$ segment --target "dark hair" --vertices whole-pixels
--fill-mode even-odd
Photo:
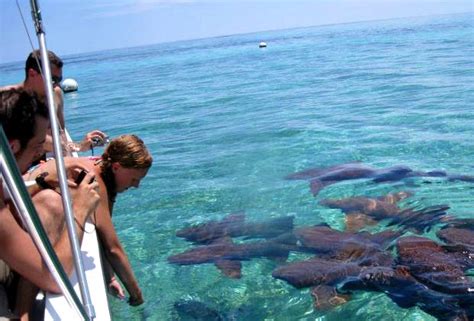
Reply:
[[[36,121],[35,116],[39,115],[48,119],[48,108],[39,100],[35,94],[32,94],[21,89],[10,89],[8,90],[0,91],[0,123],[4,130],[6,135],[9,140],[15,139],[19,140],[21,149],[25,148],[28,143],[34,136],[36,128]]]
[[[28,78],[28,70],[31,69],[35,70],[36,72],[40,73],[41,65],[41,54],[40,50],[34,50],[34,51],[30,53],[26,61],[25,66],[25,77]],[[48,51],[48,57],[50,64],[55,66],[58,68],[62,68],[63,66],[63,62],[54,52],[50,51]]]

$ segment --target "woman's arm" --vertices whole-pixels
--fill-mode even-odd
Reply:
[[[101,200],[96,213],[96,228],[103,247],[105,256],[115,272],[122,282],[130,295],[130,299],[129,303],[132,305],[139,305],[144,302],[141,290],[136,279],[126,254],[118,238],[112,222],[110,210],[106,194],[105,187],[101,185]]]
[[[106,285],[107,285],[109,291],[112,295],[116,296],[120,299],[125,299],[125,294],[123,289],[121,285],[117,279],[116,280],[115,274],[112,267],[105,256],[104,255],[104,250],[102,244],[99,242],[100,251],[104,277]]]

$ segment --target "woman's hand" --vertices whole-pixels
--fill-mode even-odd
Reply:
[[[144,304],[144,300],[141,292],[140,292],[135,295],[137,296],[130,296],[128,303],[132,306],[137,306],[142,304],[143,302]]]
[[[108,289],[110,293],[114,296],[118,297],[119,299],[124,300],[125,298],[125,294],[123,289],[121,285],[116,279],[117,278],[113,277],[112,278],[108,285],[109,288]]]

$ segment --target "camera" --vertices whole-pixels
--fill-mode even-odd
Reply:
[[[82,170],[77,177],[75,181],[76,184],[79,185],[87,174],[89,172],[85,170]]]
[[[75,180],[75,183],[78,185],[82,182],[84,178],[89,172],[86,170],[81,170],[81,172],[80,172]],[[95,178],[92,178],[89,182],[89,184],[93,182],[94,182]]]
[[[92,142],[91,147],[94,147],[103,146],[109,143],[109,138],[110,137],[106,136],[103,138],[99,136],[95,136],[91,138]]]

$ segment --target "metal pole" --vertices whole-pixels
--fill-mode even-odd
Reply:
[[[51,129],[53,140],[53,144],[61,193],[64,207],[67,226],[71,242],[71,246],[75,261],[75,269],[80,286],[83,303],[90,319],[91,320],[95,318],[95,312],[92,304],[88,287],[86,280],[79,243],[75,228],[75,224],[70,195],[68,188],[67,179],[62,151],[61,141],[59,133],[59,127],[54,104],[53,90],[51,80],[51,75],[47,49],[46,44],[45,35],[42,24],[41,12],[36,0],[30,0],[33,18],[40,47],[41,54],[42,68],[51,123]]]
[[[2,127],[0,125],[0,172],[5,182],[9,194],[21,218],[40,253],[48,268],[68,302],[73,308],[76,313],[85,320],[88,320],[88,316],[82,304],[70,283],[68,277],[63,268],[50,242],[38,216],[23,181],[10,150]]]

